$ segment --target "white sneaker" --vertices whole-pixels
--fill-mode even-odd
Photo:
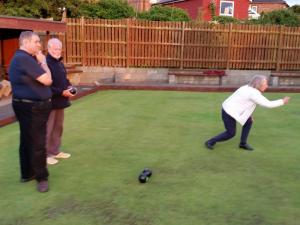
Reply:
[[[54,156],[54,158],[59,159],[66,159],[70,157],[71,155],[71,154],[63,152],[62,152],[58,153],[58,154]]]
[[[51,157],[47,157],[47,164],[51,165],[55,165],[54,164],[58,163],[58,160],[54,159],[56,158]]]

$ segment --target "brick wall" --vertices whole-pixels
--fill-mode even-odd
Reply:
[[[255,4],[251,4],[251,6],[257,6],[257,11],[259,14],[263,12],[267,12],[275,10],[284,9],[288,7],[284,4],[276,3],[259,3],[261,4],[255,3]]]
[[[199,10],[204,10],[201,14],[202,19],[204,16],[205,18],[209,16],[208,13],[208,9],[203,7],[203,0],[190,0],[188,1],[176,2],[168,4],[165,5],[169,7],[174,7],[183,9],[184,10],[188,13],[189,17],[193,19],[197,19],[199,12]]]
[[[207,21],[211,20],[211,13],[209,9],[209,5],[211,2],[211,0],[188,0],[184,1],[181,1],[168,4],[164,4],[170,7],[175,7],[183,9],[187,11],[189,16],[193,19],[197,19],[200,15],[205,21]],[[248,17],[249,0],[227,0],[230,2],[234,3],[234,17],[238,19],[247,19]],[[220,4],[221,0],[215,0],[216,8],[216,15],[218,16],[220,13]]]

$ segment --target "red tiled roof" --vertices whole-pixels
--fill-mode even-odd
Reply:
[[[0,29],[9,29],[30,30],[46,31],[59,32],[65,32],[66,30],[66,23],[64,22],[52,21],[44,19],[36,19],[20,17],[2,16],[0,16]]]

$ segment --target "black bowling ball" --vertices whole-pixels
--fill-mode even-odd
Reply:
[[[74,95],[78,94],[77,93],[77,88],[75,87],[71,87],[69,90],[70,93]]]
[[[152,174],[152,172],[149,168],[145,168],[143,171],[143,174],[150,178]]]
[[[140,174],[138,178],[140,183],[146,183],[149,179],[150,178],[143,174]]]

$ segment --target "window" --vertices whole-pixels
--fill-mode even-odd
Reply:
[[[257,13],[257,6],[249,6],[248,13],[248,17],[251,19],[258,19],[260,16],[261,15]]]
[[[234,13],[234,2],[232,1],[221,1],[220,4],[220,15],[223,16],[229,16],[233,17]]]
[[[257,12],[257,6],[251,6],[251,8],[253,12]]]

